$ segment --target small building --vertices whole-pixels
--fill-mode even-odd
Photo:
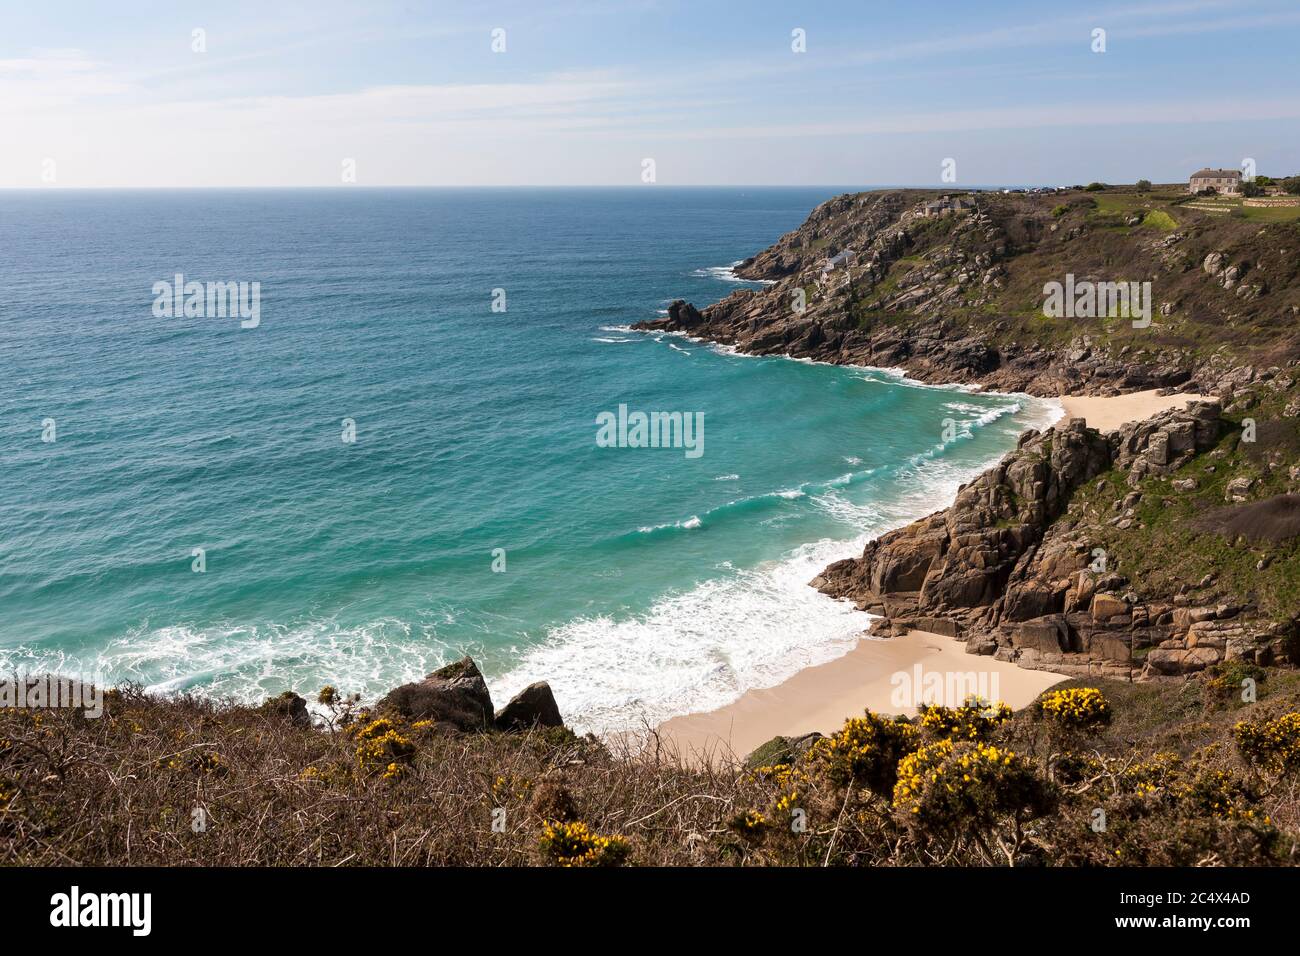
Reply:
[[[855,254],[852,250],[845,250],[832,257],[825,260],[822,270],[823,273],[828,273],[833,271],[838,268],[843,268],[852,264]]]
[[[922,210],[922,216],[928,218],[967,211],[975,209],[975,204],[971,201],[956,197],[944,197],[940,200],[925,204]]]
[[[1231,169],[1214,169],[1204,168],[1191,175],[1189,182],[1189,193],[1196,194],[1207,189],[1214,189],[1217,193],[1225,195],[1237,195],[1240,191],[1242,175],[1239,170]]]

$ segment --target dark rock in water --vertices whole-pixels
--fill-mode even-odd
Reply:
[[[287,691],[275,698],[270,698],[265,701],[261,708],[265,713],[285,719],[295,725],[302,726],[310,726],[311,720],[305,699],[291,691]]]
[[[563,727],[563,720],[548,682],[542,681],[531,684],[514,697],[511,701],[496,714],[495,722],[498,729],[505,730],[525,730],[536,726],[547,727]]]
[[[393,690],[378,703],[378,711],[392,711],[410,720],[429,719],[449,724],[464,732],[485,731],[493,727],[493,706],[487,686],[474,661],[467,656],[430,674],[421,681],[405,684]]]
[[[675,300],[670,305],[668,311],[668,320],[675,326],[686,328],[700,324],[703,320],[701,313],[694,305],[683,300]]]
[[[793,763],[799,757],[806,753],[823,735],[817,731],[797,736],[777,736],[758,747],[745,758],[744,765],[747,769],[755,769],[759,767]]]

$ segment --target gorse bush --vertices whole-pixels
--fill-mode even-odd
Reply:
[[[1022,821],[1048,813],[1054,804],[1053,790],[1026,758],[991,744],[941,741],[924,746],[899,764],[897,781],[893,794],[893,806],[905,826],[914,831],[952,832],[960,828],[970,828],[973,834],[982,828],[992,829],[1002,820]]]
[[[1041,697],[1037,705],[1037,711],[1042,717],[1063,728],[1082,731],[1095,731],[1109,724],[1111,719],[1111,705],[1097,688],[1068,688],[1048,692]]]
[[[593,833],[584,822],[545,822],[539,843],[546,861],[565,867],[586,866],[606,867],[621,865],[626,859],[630,849],[626,839],[620,836],[604,836]]]
[[[916,728],[906,721],[879,716],[868,711],[863,717],[849,719],[838,733],[818,741],[810,751],[811,761],[831,783],[839,787],[865,787],[882,796],[892,793],[900,760],[915,749],[919,742]]]
[[[930,739],[985,740],[1011,718],[1013,711],[1004,703],[992,704],[978,697],[970,697],[960,707],[952,708],[940,705],[920,705],[917,723]]]
[[[416,753],[416,748],[412,741],[401,733],[395,723],[387,718],[380,718],[354,730],[357,742],[355,754],[358,767],[365,773],[380,773],[384,779],[396,779],[404,773],[403,765],[412,760]]]
[[[1300,768],[1300,712],[1290,712],[1273,719],[1261,719],[1238,722],[1233,729],[1238,750],[1247,762],[1270,773],[1278,775],[1292,775]]]

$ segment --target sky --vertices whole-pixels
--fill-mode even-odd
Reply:
[[[1202,166],[1237,168],[1251,158],[1262,175],[1300,173],[1300,4],[1297,0],[1071,0],[874,0],[806,2],[675,0],[480,2],[247,2],[0,0],[0,188],[480,185],[651,185],[736,185],[942,185],[945,168],[959,186],[1180,181]]]

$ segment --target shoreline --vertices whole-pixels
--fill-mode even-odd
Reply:
[[[859,715],[865,708],[886,713],[915,713],[917,703],[933,699],[925,695],[899,695],[918,668],[927,674],[940,674],[945,687],[973,678],[984,694],[1018,709],[1028,705],[1046,689],[1067,677],[1053,672],[1026,670],[1017,664],[966,654],[964,641],[915,629],[902,637],[880,639],[862,636],[854,647],[839,658],[803,669],[776,686],[746,690],[736,701],[716,709],[673,717],[657,725],[656,732],[687,761],[740,759],[773,737],[834,732],[847,717]],[[1161,395],[1155,389],[1114,396],[1059,396],[1062,419],[1082,418],[1103,433],[1206,396],[1193,393]],[[941,702],[953,707],[962,700],[944,698]]]
[[[775,736],[800,736],[811,732],[834,733],[847,718],[861,715],[865,708],[883,714],[914,714],[920,702],[957,706],[971,693],[1006,703],[1019,710],[1051,686],[1066,679],[1066,675],[1024,669],[1015,664],[966,653],[964,642],[931,632],[913,630],[898,638],[863,637],[845,656],[801,671],[776,687],[749,690],[736,701],[714,711],[672,718],[656,728],[687,762],[739,760]]]
[[[1116,429],[1129,422],[1142,421],[1170,408],[1183,406],[1192,401],[1207,400],[1209,396],[1182,392],[1160,396],[1158,388],[1115,396],[1060,396],[1058,400],[1064,409],[1065,418],[1084,418],[1088,425],[1104,433]]]

